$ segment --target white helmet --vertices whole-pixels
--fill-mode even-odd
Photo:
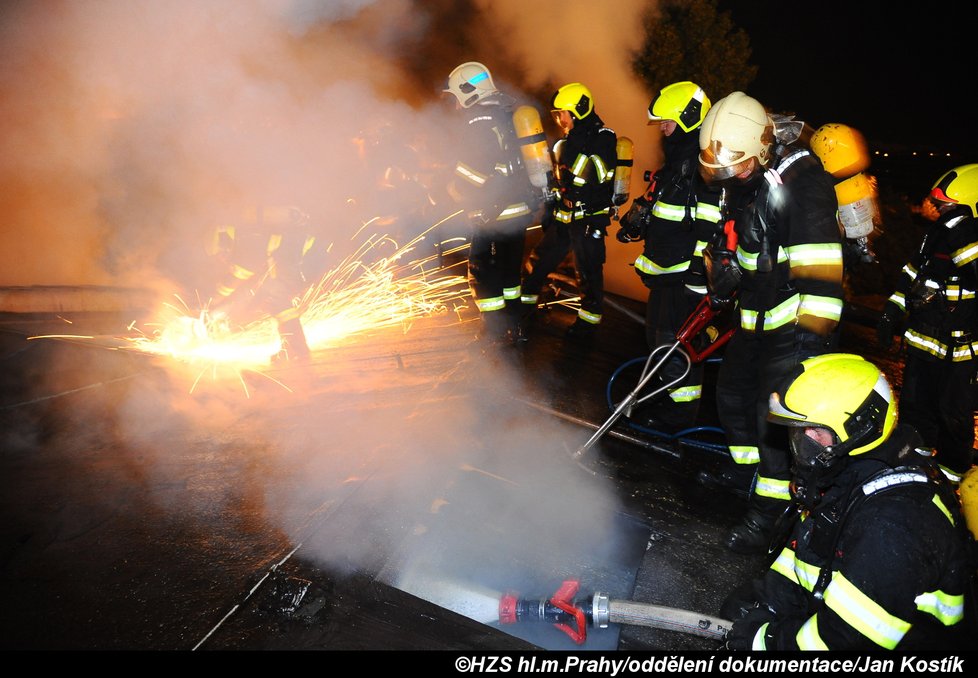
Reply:
[[[462,108],[468,108],[483,98],[498,92],[494,84],[488,68],[479,62],[466,62],[456,67],[449,75],[447,85],[443,92],[450,93],[455,96]]]
[[[758,174],[758,170],[765,168],[770,164],[775,140],[773,119],[758,101],[742,92],[737,91],[718,101],[707,113],[700,130],[699,142],[700,150],[699,160],[704,177],[710,182],[721,181],[733,178],[747,180]]]

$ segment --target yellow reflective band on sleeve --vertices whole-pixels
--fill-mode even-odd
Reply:
[[[614,175],[614,171],[610,170],[599,155],[592,155],[590,158],[594,165],[597,172],[599,183],[604,183],[612,179]]]
[[[569,224],[572,220],[572,212],[561,209],[555,212],[555,218],[560,222]]]
[[[507,300],[513,300],[520,299],[521,286],[518,285],[514,287],[503,288],[503,297]]]
[[[505,308],[505,299],[501,296],[497,297],[482,299],[477,299],[476,302],[477,306],[481,312],[497,311]]]
[[[773,309],[765,312],[763,328],[766,331],[776,329],[790,323],[794,323],[798,315],[798,309],[800,302],[800,295],[794,294]],[[758,314],[756,310],[740,308],[741,328],[750,331],[754,331]]]
[[[759,449],[755,446],[738,446],[730,445],[728,448],[734,462],[740,464],[757,464],[760,460]]]
[[[602,315],[588,312],[583,309],[579,309],[578,314],[578,318],[595,325],[600,324],[602,319]]]
[[[945,626],[951,626],[963,620],[964,616],[964,595],[952,595],[939,591],[920,594],[915,599],[917,609],[933,616]]]
[[[840,572],[836,572],[825,592],[824,600],[828,608],[832,610],[844,621],[864,636],[881,647],[889,650],[893,650],[910,628],[911,624],[889,613],[881,606],[861,591]]]
[[[809,591],[813,590],[821,571],[819,567],[805,562],[798,558],[794,551],[786,547],[782,551],[772,565],[770,569],[784,576],[791,581]]]
[[[269,238],[266,248],[266,253],[269,255],[273,254],[281,246],[282,236],[281,234],[272,234]]]
[[[634,263],[634,267],[638,270],[649,275],[661,275],[686,271],[689,267],[690,263],[688,260],[669,267],[661,267],[649,259],[643,254],[638,257]]]
[[[665,203],[660,200],[654,203],[652,211],[653,216],[669,221],[680,222],[685,218],[686,211],[684,206]]]
[[[737,261],[744,270],[757,271],[757,261],[760,253],[752,253],[744,250],[738,246],[737,251]],[[789,260],[786,253],[780,246],[778,249],[777,262],[783,263]]]
[[[947,346],[937,340],[912,329],[908,329],[904,335],[908,345],[915,348],[943,359],[947,353]]]
[[[232,274],[234,278],[242,281],[246,281],[253,277],[256,273],[248,269],[243,267],[239,265],[234,265]]]
[[[752,641],[751,649],[755,651],[763,651],[767,650],[766,643],[766,635],[769,624],[770,623],[766,622],[759,627],[759,628],[756,632]]]
[[[825,266],[842,265],[842,248],[840,243],[819,243],[817,244],[795,245],[786,248],[791,268],[807,266]]]
[[[570,171],[575,175],[575,180],[582,174],[589,157],[583,154],[579,154],[575,159],[575,161],[569,167]]]
[[[949,511],[944,503],[936,493],[932,498],[932,502],[942,513],[948,519],[952,526],[955,524],[954,518]]]
[[[701,257],[705,248],[707,243],[704,241],[696,241],[693,252],[694,257]]]
[[[278,313],[274,317],[278,322],[282,323],[301,318],[301,310],[295,307],[291,307]]]
[[[487,175],[483,174],[468,166],[461,162],[456,165],[455,171],[458,175],[470,183],[480,187],[484,185],[488,179]]]
[[[685,285],[686,289],[690,291],[700,295],[706,295],[708,291],[707,287],[705,285],[699,286],[686,284],[688,285]]]
[[[953,302],[975,298],[975,291],[963,288],[956,284],[948,284],[945,290],[945,294],[948,301]]]
[[[675,389],[669,392],[669,396],[671,400],[678,403],[685,402],[691,402],[701,398],[702,386],[687,386]]]
[[[783,480],[759,476],[754,491],[757,495],[782,500],[790,501],[791,497],[789,480]]]
[[[813,651],[825,651],[829,649],[819,635],[817,625],[817,615],[812,615],[801,627],[795,637],[797,643],[800,650]]]
[[[902,292],[896,292],[887,300],[895,304],[899,307],[901,311],[906,311],[906,306],[905,297]]]
[[[506,207],[497,217],[497,221],[505,220],[527,215],[531,213],[531,210],[526,203],[520,202],[522,203],[515,203]]]
[[[961,266],[975,260],[978,256],[978,243],[973,242],[951,253],[952,262],[957,266]]]
[[[708,203],[697,202],[695,209],[695,217],[701,220],[718,224],[721,219],[721,213],[718,206]]]
[[[520,297],[521,303],[526,304],[530,304],[535,305],[538,303],[539,295],[537,294],[522,293]]]
[[[797,311],[798,315],[808,315],[837,321],[841,319],[843,308],[843,301],[839,298],[804,294],[800,296],[799,306]]]

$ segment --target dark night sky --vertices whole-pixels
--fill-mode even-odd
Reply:
[[[978,162],[978,135],[972,101],[976,66],[974,10],[969,3],[899,4],[894,2],[826,0],[808,3],[768,0],[718,0],[719,9],[729,11],[734,22],[751,36],[752,62],[760,68],[749,93],[770,108],[783,112],[795,112],[798,118],[816,127],[829,122],[847,123],[861,130],[875,150],[951,153],[953,165]]]

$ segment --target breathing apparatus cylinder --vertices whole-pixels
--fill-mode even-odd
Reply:
[[[633,143],[629,137],[620,136],[617,140],[616,150],[617,154],[617,163],[614,175],[613,203],[616,207],[624,204],[629,200],[631,176],[633,161]]]
[[[863,172],[859,173],[835,185],[839,209],[839,218],[845,230],[846,237],[855,240],[867,237],[873,232],[875,222],[878,218],[878,211],[875,188],[872,181]]]
[[[514,128],[519,139],[520,148],[531,184],[537,188],[546,188],[550,177],[553,173],[553,165],[539,113],[534,107],[527,105],[521,105],[513,113]]]
[[[845,231],[845,237],[866,246],[866,240],[873,231],[875,222],[879,219],[876,190],[873,180],[864,173],[871,163],[866,141],[858,131],[845,125],[829,123],[816,130],[811,139],[811,148],[826,169],[837,181],[835,188],[839,207],[839,219]]]

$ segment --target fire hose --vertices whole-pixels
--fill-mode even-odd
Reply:
[[[735,326],[722,331],[712,323],[724,308],[712,303],[710,296],[705,296],[677,333],[675,343],[656,347],[647,358],[640,380],[634,388],[617,406],[611,415],[586,443],[572,454],[572,459],[580,465],[585,455],[621,416],[631,412],[632,408],[654,397],[676,385],[686,378],[693,363],[698,363],[705,360],[728,341],[735,331]],[[686,360],[686,368],[681,375],[647,394],[641,395],[643,390],[674,353]]]
[[[578,645],[584,644],[587,637],[587,627],[606,628],[612,623],[641,626],[679,632],[722,642],[732,625],[731,621],[682,609],[638,602],[612,599],[608,595],[597,592],[583,599],[576,599],[580,583],[575,580],[566,580],[550,599],[527,599],[519,597],[517,593],[508,593],[502,596],[499,602],[499,623],[504,624],[539,621],[550,623],[566,634]]]

